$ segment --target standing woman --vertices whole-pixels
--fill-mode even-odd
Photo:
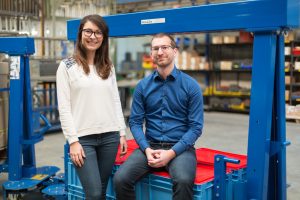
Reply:
[[[85,194],[87,200],[94,200],[105,199],[107,183],[113,167],[119,144],[121,149],[121,155],[126,154],[127,150],[126,137],[125,130],[126,126],[124,120],[116,80],[115,70],[109,58],[108,43],[108,28],[102,17],[98,15],[88,15],[81,20],[77,38],[75,52],[73,56],[63,60],[60,64],[56,74],[58,105],[62,130],[70,146],[70,150],[69,154],[75,166],[78,175],[83,187]]]

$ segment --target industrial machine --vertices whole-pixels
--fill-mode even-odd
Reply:
[[[255,199],[259,200],[272,199],[286,199],[286,191],[287,187],[286,180],[286,146],[290,143],[286,141],[285,117],[284,50],[284,34],[288,32],[291,28],[299,27],[300,23],[300,4],[299,0],[246,0],[244,1],[203,5],[183,8],[106,16],[104,17],[110,29],[110,37],[121,37],[145,35],[149,35],[161,32],[172,33],[203,32],[207,32],[227,30],[242,30],[253,33],[254,37],[253,50],[253,62],[249,127],[247,161],[247,174],[246,181],[244,185],[245,199]],[[72,20],[67,23],[69,40],[76,40],[77,32],[80,20]],[[224,199],[225,197],[215,192],[214,199]]]
[[[17,197],[28,191],[35,190],[40,190],[46,187],[55,184],[59,184],[59,180],[63,178],[54,177],[59,170],[59,167],[51,166],[37,167],[35,157],[35,144],[43,140],[43,135],[51,126],[46,118],[38,113],[33,112],[29,61],[29,56],[34,53],[34,42],[33,38],[23,37],[2,37],[0,40],[0,53],[8,54],[10,59],[9,82],[9,88],[2,88],[2,91],[9,91],[9,106],[8,129],[7,159],[0,166],[0,173],[8,172],[8,180],[3,185],[3,199],[5,200],[9,195]],[[40,128],[38,124],[40,119],[44,122],[45,126]],[[37,119],[33,115],[40,115]],[[62,193],[64,188],[62,186]]]
[[[286,139],[285,121],[284,76],[284,34],[288,32],[290,28],[300,27],[300,2],[296,0],[246,0],[219,4],[212,4],[175,9],[145,12],[114,15],[104,17],[110,28],[110,37],[124,37],[154,34],[160,32],[173,33],[206,32],[229,30],[242,30],[253,33],[254,37],[253,50],[253,61],[248,148],[247,173],[245,183],[240,186],[245,195],[241,198],[262,200],[269,199],[286,199],[286,147],[289,143]],[[59,169],[53,166],[36,168],[34,143],[35,144],[43,139],[43,134],[50,126],[46,118],[40,115],[46,126],[38,130],[34,130],[29,67],[29,55],[34,54],[34,42],[32,38],[25,37],[11,38],[0,38],[0,52],[8,54],[11,60],[10,65],[9,108],[8,156],[6,162],[0,165],[0,172],[8,172],[8,181],[3,184],[5,200],[9,194],[19,194],[35,188],[45,188],[43,192],[50,195],[55,194],[60,195],[64,193],[64,187],[59,178],[53,178]],[[215,176],[214,193],[214,199],[225,199],[223,186],[222,176]],[[80,20],[70,20],[68,24],[68,40],[76,40]],[[218,170],[225,172],[224,167],[226,162],[237,162],[223,157],[216,157]]]

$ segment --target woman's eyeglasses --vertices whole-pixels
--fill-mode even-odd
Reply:
[[[100,31],[94,31],[90,29],[83,29],[82,31],[86,37],[90,37],[94,34],[95,37],[98,38],[102,37],[103,35],[104,34]]]

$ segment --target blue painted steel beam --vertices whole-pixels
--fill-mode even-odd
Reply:
[[[25,37],[4,37],[0,38],[0,51],[1,53],[5,53],[9,55],[30,55],[35,53],[34,45],[34,41],[33,38]]]
[[[10,78],[10,86],[9,105],[8,136],[8,174],[9,180],[14,181],[22,179],[22,138],[24,122],[24,114],[23,116],[24,108],[24,89],[23,91],[24,85],[24,64],[25,66],[24,60],[24,56],[20,56],[20,68],[19,75],[15,74],[16,76]]]
[[[254,37],[253,56],[253,63],[251,89],[250,114],[248,145],[247,177],[247,199],[255,199],[263,200],[267,199],[268,189],[268,180],[270,149],[270,142],[272,119],[273,98],[274,90],[275,63],[276,49],[276,34],[269,33],[255,33]]]
[[[274,142],[278,147],[278,151],[275,155],[273,159],[274,165],[270,166],[271,170],[275,175],[271,177],[276,177],[272,185],[274,187],[269,189],[269,193],[273,193],[275,198],[279,200],[285,200],[287,197],[287,193],[286,188],[287,190],[286,175],[286,147],[289,143],[286,140],[286,123],[285,118],[286,114],[285,109],[285,82],[284,49],[284,35],[279,35],[277,40],[277,44],[275,72],[275,78],[274,101],[274,110],[273,123],[272,127],[274,128],[273,133],[274,139],[273,137]],[[275,187],[278,190],[274,190]]]
[[[300,0],[252,0],[250,1],[244,1],[205,5],[155,11],[143,12],[105,16],[104,18],[110,29],[110,36],[113,37],[136,36],[141,35],[149,35],[161,32],[172,33],[195,32],[201,32],[227,30],[239,30],[243,29],[248,31],[280,29],[284,27],[298,27],[300,24],[300,18],[299,14],[300,4]],[[76,40],[77,32],[80,21],[80,19],[67,21],[68,37],[69,40]]]
[[[34,137],[33,132],[33,126],[32,99],[31,86],[30,73],[30,69],[29,60],[28,56],[23,58],[25,63],[24,68],[24,85],[27,87],[24,87],[24,101],[25,105],[24,112],[24,118],[27,119],[23,129],[24,130],[23,135],[23,139],[25,140],[29,140],[33,138]],[[33,144],[25,145],[23,149],[23,164],[22,171],[23,177],[29,177],[33,176],[36,172],[36,171],[35,148],[34,143]]]
[[[13,75],[12,73],[10,78],[9,99],[9,115],[8,146],[8,166],[9,180],[14,181],[19,180],[23,177],[22,164],[26,166],[30,163],[35,166],[35,159],[34,148],[31,156],[28,152],[24,156],[24,161],[22,155],[22,151],[28,151],[32,147],[23,148],[22,143],[23,137],[23,133],[30,134],[32,123],[25,123],[25,119],[32,119],[30,115],[23,114],[28,112],[28,107],[24,106],[30,103],[31,105],[31,101],[30,84],[27,88],[28,80],[30,83],[29,60],[28,55],[35,53],[34,42],[33,38],[25,37],[2,37],[0,40],[0,52],[5,53],[11,56],[16,56],[16,58],[19,58],[19,65],[14,65],[15,69]]]

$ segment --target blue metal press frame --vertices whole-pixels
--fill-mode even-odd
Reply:
[[[35,52],[34,47],[34,42],[33,38],[23,37],[4,37],[0,39],[0,53],[4,53],[10,55],[12,61],[10,64],[10,85],[8,89],[9,93],[9,111],[8,134],[8,145],[7,149],[8,153],[7,159],[5,163],[0,165],[0,172],[8,172],[8,181],[3,184],[4,192],[4,199],[6,199],[7,191],[14,192],[22,191],[33,188],[55,175],[59,168],[54,166],[36,167],[35,152],[35,144],[43,139],[43,135],[51,126],[48,121],[44,116],[40,116],[46,125],[42,128],[34,131],[33,124],[32,99],[30,77],[29,56]]]
[[[205,32],[231,30],[242,30],[254,33],[252,80],[248,145],[247,179],[246,198],[262,200],[269,199],[286,199],[286,146],[288,143],[286,140],[285,117],[284,82],[284,41],[283,36],[284,32],[300,26],[300,0],[246,0],[244,1],[205,5],[174,9],[105,16],[104,18],[110,29],[110,37],[119,37],[149,35],[161,32],[170,33]],[[67,21],[68,40],[76,40],[77,33],[80,19]]]

